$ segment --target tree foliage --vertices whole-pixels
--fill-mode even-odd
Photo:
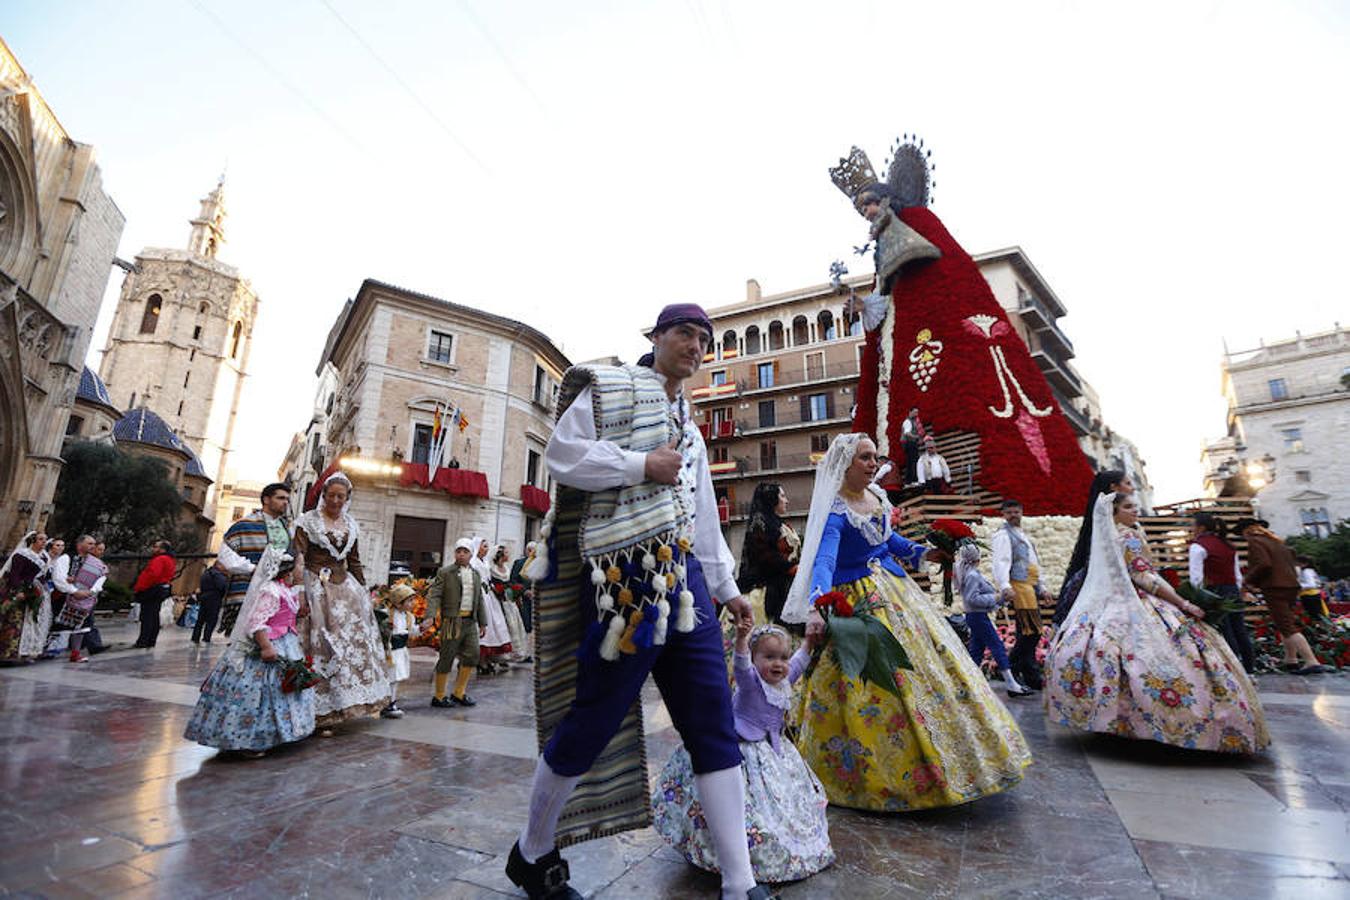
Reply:
[[[1350,518],[1339,522],[1335,531],[1328,537],[1320,538],[1304,535],[1290,537],[1287,542],[1298,554],[1310,557],[1318,573],[1324,577],[1334,579],[1350,577]]]
[[[142,553],[155,538],[180,539],[188,529],[180,527],[179,514],[183,498],[170,478],[167,465],[161,460],[146,456],[129,454],[112,445],[83,441],[69,443],[63,453],[66,463],[57,485],[49,531],[72,541],[82,533],[98,534],[107,542],[110,553]]]

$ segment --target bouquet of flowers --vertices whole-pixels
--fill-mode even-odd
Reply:
[[[313,669],[313,657],[307,654],[303,659],[290,659],[279,656],[273,663],[281,668],[281,685],[283,693],[292,693],[313,687],[323,678]],[[262,649],[254,643],[248,655],[260,658]]]
[[[943,595],[944,605],[951,606],[954,600],[952,587],[953,565],[957,551],[961,544],[968,542],[976,542],[975,534],[964,522],[952,519],[938,519],[933,524],[923,539],[942,552],[944,556],[941,562],[941,569],[943,577]]]
[[[34,582],[24,585],[13,592],[0,606],[7,611],[16,607],[20,609],[23,617],[35,621],[44,600],[44,596],[40,588]]]
[[[883,622],[872,613],[883,602],[874,596],[854,603],[841,591],[831,591],[817,597],[814,603],[816,609],[825,620],[830,641],[841,670],[849,678],[859,678],[900,697],[895,678],[896,669],[913,669],[903,648]]]
[[[1203,610],[1206,624],[1217,628],[1228,615],[1235,613],[1241,615],[1247,607],[1242,601],[1226,599],[1202,587],[1194,585],[1188,580],[1173,581],[1176,576],[1172,569],[1164,569],[1161,576],[1176,589],[1179,596]]]
[[[312,667],[313,663],[312,657],[308,655],[301,660],[279,659],[278,661],[282,666],[282,678],[281,685],[283,693],[295,693],[312,687],[322,680]]]

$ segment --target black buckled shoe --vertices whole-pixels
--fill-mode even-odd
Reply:
[[[569,885],[570,871],[567,863],[561,856],[556,847],[533,863],[527,862],[521,853],[517,842],[513,847],[509,856],[505,871],[512,883],[523,889],[532,900],[583,900],[582,895]]]
[[[770,888],[766,886],[758,884],[747,893],[747,900],[779,900],[779,895],[772,892]]]

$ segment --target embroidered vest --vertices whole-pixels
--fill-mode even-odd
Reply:
[[[645,453],[669,444],[675,431],[668,412],[670,403],[661,380],[650,369],[632,366],[598,366],[590,368],[574,367],[565,375],[559,399],[559,414],[566,410],[583,388],[590,386],[597,439],[611,442],[626,450]],[[692,503],[673,486],[644,481],[640,484],[587,493],[579,543],[583,558],[594,561],[646,543],[673,544],[683,537],[692,542]]]
[[[1030,550],[1028,542],[1008,525],[1003,526],[1009,535],[1011,553],[1010,580],[1026,582],[1029,576]]]
[[[625,450],[645,453],[670,444],[673,436],[681,433],[680,448],[685,461],[677,486],[644,481],[637,485],[581,493],[581,518],[577,539],[579,554],[589,567],[598,615],[594,637],[599,639],[598,654],[609,661],[624,653],[635,653],[639,646],[665,643],[672,596],[679,605],[674,627],[681,632],[692,631],[696,623],[693,594],[688,589],[685,555],[693,548],[693,491],[688,481],[690,456],[699,437],[688,422],[673,420],[664,384],[650,368],[631,366],[571,367],[564,377],[558,401],[558,416],[563,414],[583,389],[589,386],[597,439],[611,442]],[[541,532],[547,537],[565,495],[560,491]]]
[[[1214,534],[1206,533],[1199,536],[1196,541],[1207,553],[1203,563],[1203,575],[1206,586],[1236,585],[1234,561],[1237,553],[1231,546]]]

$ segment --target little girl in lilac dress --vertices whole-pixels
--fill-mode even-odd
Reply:
[[[752,628],[748,623],[738,626],[734,657],[735,688],[733,705],[746,785],[746,831],[756,881],[778,883],[803,879],[829,866],[834,860],[826,818],[827,799],[822,784],[781,730],[792,699],[792,684],[803,674],[812,654],[809,642],[790,655],[790,640],[784,629],[770,624]],[[715,851],[695,789],[689,754],[682,745],[672,756],[662,772],[652,798],[655,829],[694,866],[713,872],[719,872]]]

